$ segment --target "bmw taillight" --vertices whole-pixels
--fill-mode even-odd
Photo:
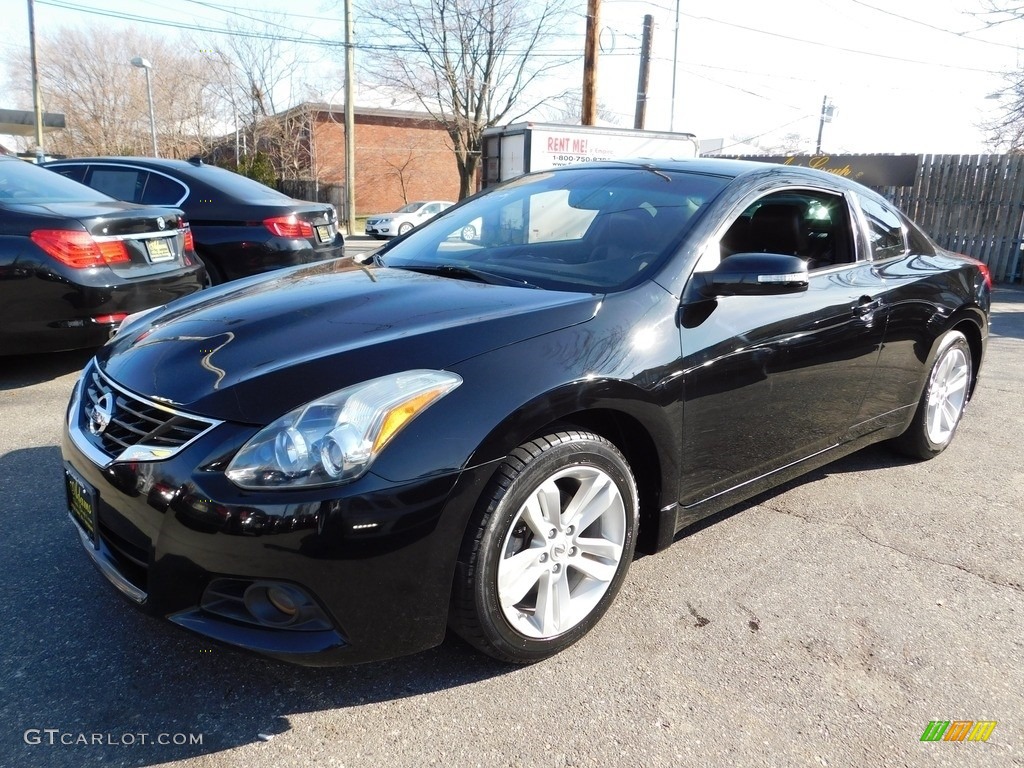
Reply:
[[[277,236],[291,239],[304,238],[311,238],[313,235],[313,226],[308,222],[300,219],[294,215],[268,218],[264,220],[264,224],[270,232]]]
[[[984,263],[979,261],[978,263],[978,267],[983,277],[986,286],[990,291],[992,287],[992,282],[991,273],[988,265]]]
[[[31,240],[48,254],[67,266],[78,269],[90,268],[110,264],[129,262],[130,257],[123,241],[117,240],[97,240],[88,232],[76,230],[36,230],[31,233]]]

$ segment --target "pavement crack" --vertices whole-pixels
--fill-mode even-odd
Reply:
[[[815,523],[850,529],[872,544],[900,554],[909,559],[918,560],[956,569],[973,576],[993,585],[1011,589],[1018,592],[1024,593],[1024,584],[1002,580],[989,575],[977,572],[966,566],[921,554],[907,551],[891,544],[886,543],[871,536],[859,527],[851,523],[830,521],[797,513],[767,504],[761,505],[772,512],[797,518],[811,524]]]

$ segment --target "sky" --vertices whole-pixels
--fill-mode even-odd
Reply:
[[[725,143],[752,142],[768,147],[782,144],[794,132],[806,148],[814,149],[824,97],[836,107],[833,120],[823,126],[823,152],[888,152],[973,154],[990,150],[983,124],[998,112],[1005,72],[1017,70],[1024,61],[1016,44],[1024,32],[1024,20],[986,28],[985,0],[772,0],[657,0],[600,0],[601,51],[598,63],[598,100],[611,121],[632,128],[639,69],[639,50],[645,13],[655,20],[645,128],[692,132],[702,139],[723,138]],[[340,3],[290,0],[144,0],[34,0],[37,35],[54,26],[103,25],[144,25],[156,33],[177,34],[175,28],[146,23],[144,19],[220,29],[229,21],[262,9],[287,13],[288,34],[311,40],[343,39]],[[8,30],[0,42],[0,64],[28,49],[27,0],[0,0]],[[311,43],[310,57],[320,59],[309,79],[323,83],[324,100],[341,101],[341,62]],[[556,49],[582,51],[586,1],[579,0],[579,12],[572,15],[563,34],[547,43]],[[361,87],[355,102],[360,106],[387,106],[380,94]],[[581,62],[566,69],[550,93],[583,76]],[[6,104],[0,90],[0,108],[31,108],[31,104]],[[356,42],[360,40],[360,20],[356,14]],[[676,74],[673,99],[673,62]]]

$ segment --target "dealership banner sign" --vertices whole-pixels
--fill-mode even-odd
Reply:
[[[918,168],[918,155],[835,155],[821,154],[819,155],[765,156],[744,155],[742,159],[804,167],[814,168],[848,178],[870,187],[903,186],[913,186]]]

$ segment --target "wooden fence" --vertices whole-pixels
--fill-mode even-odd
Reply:
[[[920,157],[915,182],[912,187],[887,187],[875,189],[905,212],[943,247],[981,260],[989,266],[993,279],[1000,282],[1021,282],[1024,269],[1024,155],[994,155],[926,155]]]

